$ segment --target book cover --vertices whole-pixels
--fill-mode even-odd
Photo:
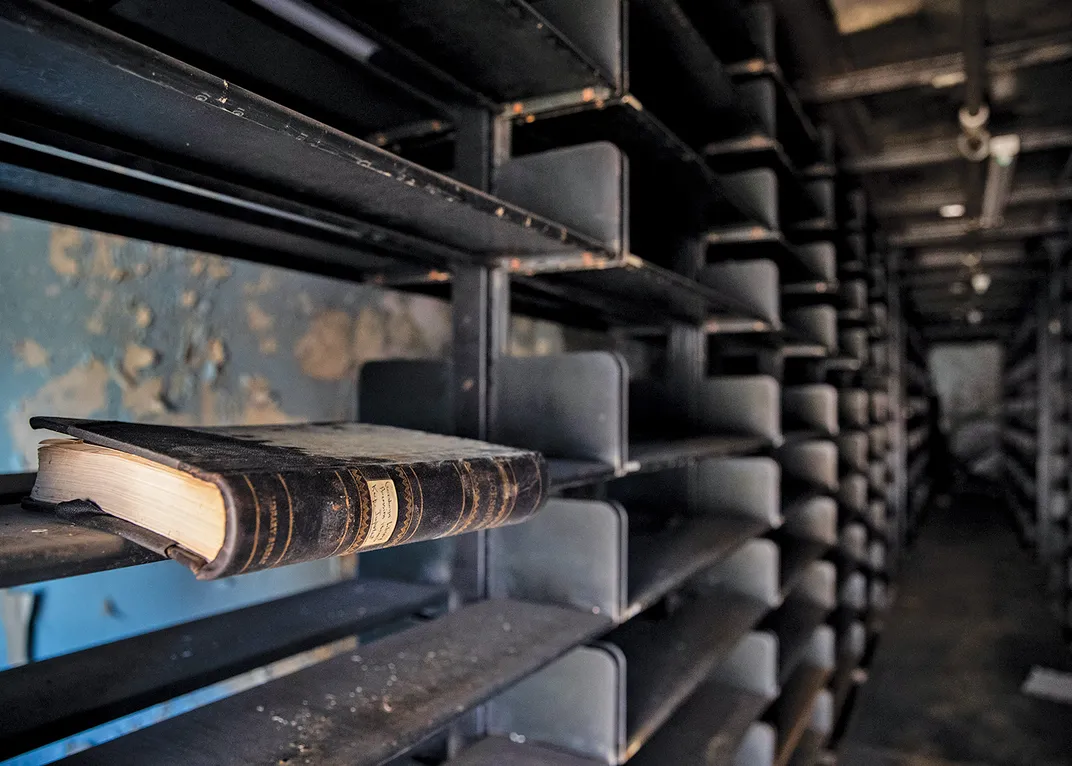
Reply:
[[[216,485],[223,497],[226,523],[222,547],[212,560],[164,546],[164,554],[190,565],[200,579],[212,579],[318,559],[453,535],[519,522],[535,512],[548,488],[546,465],[538,453],[471,440],[377,425],[342,423],[194,428],[35,416],[30,424],[151,461]]]

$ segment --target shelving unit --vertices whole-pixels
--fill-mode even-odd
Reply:
[[[911,490],[907,499],[907,509],[905,534],[912,539],[923,520],[923,514],[931,500],[931,484],[929,439],[933,421],[930,412],[932,398],[931,385],[926,373],[926,360],[924,343],[921,337],[910,328],[906,328],[904,361],[905,399],[904,441],[907,464],[906,473],[907,485]]]
[[[1046,572],[1048,594],[1070,637],[1072,637],[1072,611],[1069,607],[1072,588],[1072,571],[1069,566],[1070,544],[1068,501],[1069,485],[1069,412],[1068,399],[1069,343],[1068,338],[1069,296],[1067,268],[1063,266],[1068,246],[1052,241],[1038,245],[1038,259],[1048,264],[1033,304],[1027,307],[1007,344],[1003,377],[1004,405],[1002,438],[1007,500],[1014,511],[1021,540],[1033,549]]]
[[[1056,602],[1063,627],[1065,640],[1072,646],[1072,520],[1068,501],[1072,496],[1072,473],[1068,469],[1068,456],[1072,454],[1072,404],[1069,400],[1070,383],[1072,379],[1072,268],[1067,266],[1059,270],[1060,297],[1059,320],[1061,329],[1060,342],[1060,353],[1063,374],[1058,376],[1057,396],[1055,408],[1059,413],[1055,436],[1060,445],[1059,454],[1065,456],[1064,469],[1053,477],[1057,489],[1054,496],[1051,515],[1055,536],[1055,565],[1052,570],[1056,578]],[[1065,262],[1068,258],[1068,245],[1060,255]]]
[[[170,14],[129,16],[93,6],[82,17],[43,0],[14,0],[0,9],[0,91],[9,106],[1,127],[0,199],[6,209],[144,239],[451,298],[454,333],[449,359],[372,361],[360,371],[359,419],[537,449],[548,458],[552,497],[529,523],[361,555],[359,580],[24,667],[4,692],[10,710],[28,689],[71,688],[65,707],[27,706],[0,731],[9,756],[343,635],[360,635],[361,648],[75,755],[83,763],[136,763],[148,753],[183,764],[277,762],[324,751],[358,766],[419,754],[425,763],[595,764],[699,762],[703,755],[740,766],[807,763],[832,746],[868,647],[880,625],[907,520],[892,489],[922,484],[926,380],[910,334],[902,382],[887,255],[873,236],[860,192],[841,189],[832,149],[809,119],[778,67],[772,6],[663,0],[530,3],[519,0],[337,3],[257,2],[257,10],[206,0],[195,25],[184,2]],[[157,559],[104,531],[76,527],[15,507],[33,478],[7,479],[0,495],[0,587],[148,563]],[[506,353],[510,318],[519,313],[593,331],[595,350],[522,358]],[[101,696],[92,681],[130,655],[140,666],[130,684]],[[200,24],[259,31],[234,51],[198,31]],[[249,56],[267,40],[290,57],[264,71],[249,72]],[[207,648],[188,663],[174,659],[176,634]],[[259,637],[227,654],[211,642],[249,630]]]

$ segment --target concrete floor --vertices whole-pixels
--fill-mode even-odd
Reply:
[[[903,568],[897,598],[878,646],[868,683],[861,688],[856,710],[840,749],[841,766],[1054,766],[1072,764],[1072,706],[1023,696],[1018,690],[1034,665],[1072,672],[1072,655],[1062,642],[1059,625],[1046,606],[1042,573],[1018,544],[1009,519],[1000,507],[981,495],[956,498],[950,508],[933,510]]]

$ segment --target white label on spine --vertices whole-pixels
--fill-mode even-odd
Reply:
[[[398,518],[398,503],[396,491],[393,480],[366,480],[371,500],[371,516],[369,524],[369,531],[360,548],[364,548],[382,545],[388,541],[395,529]]]

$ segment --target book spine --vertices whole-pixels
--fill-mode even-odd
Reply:
[[[211,579],[470,532],[520,522],[535,512],[547,491],[546,464],[537,454],[506,458],[489,458],[409,464],[387,463],[317,471],[288,471],[227,474],[222,479],[228,514],[225,544],[215,559],[197,570],[198,578]]]

